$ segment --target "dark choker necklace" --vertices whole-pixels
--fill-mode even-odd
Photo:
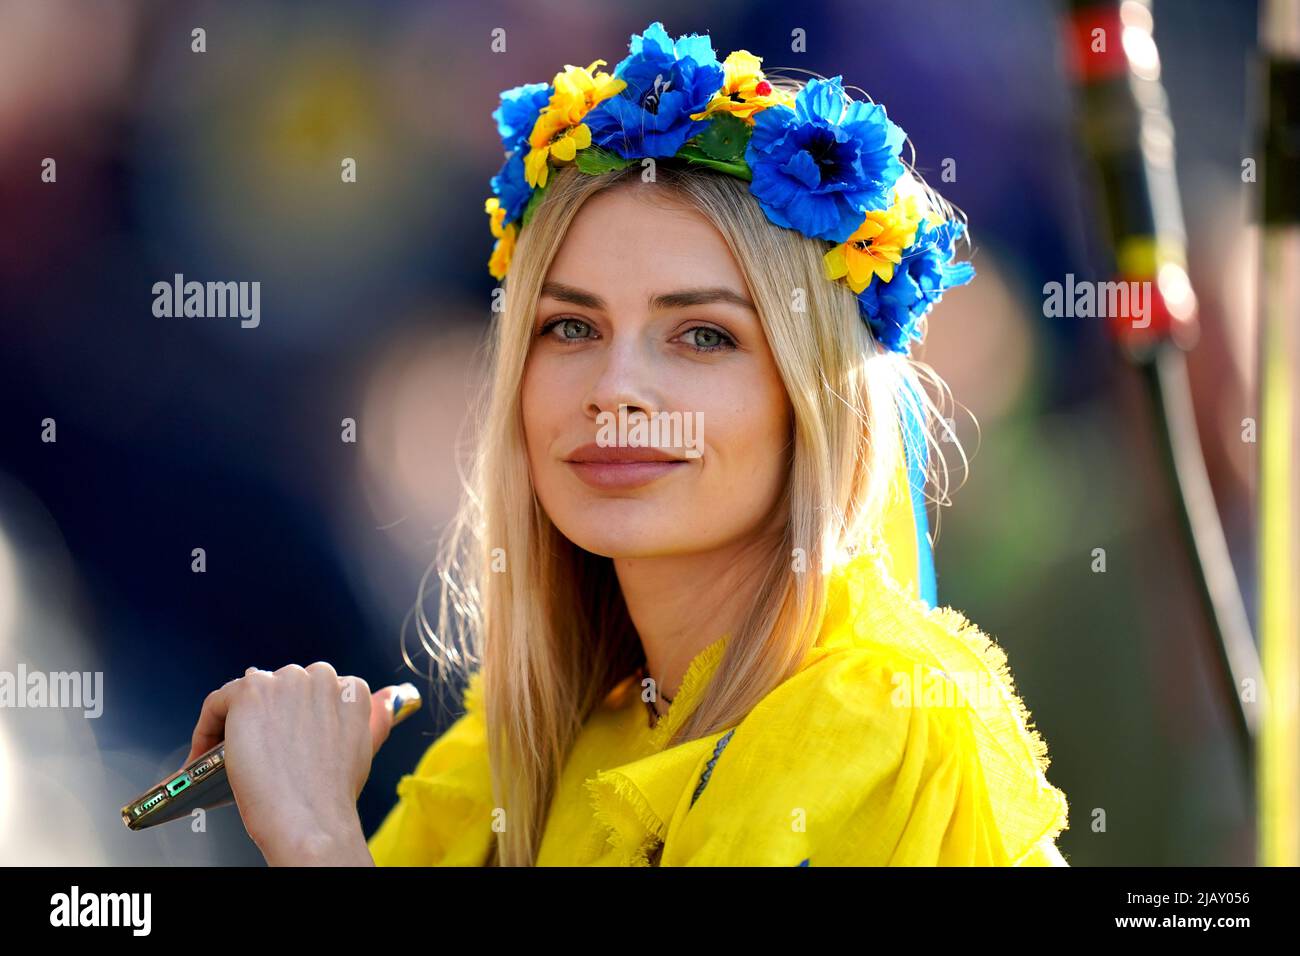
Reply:
[[[660,719],[668,715],[667,713],[661,714],[657,711],[653,700],[642,700],[647,709],[649,717],[649,726],[652,728],[656,727]],[[649,677],[644,665],[640,665],[637,669],[637,682],[639,688],[641,681]],[[670,706],[673,699],[661,693],[656,696]]]

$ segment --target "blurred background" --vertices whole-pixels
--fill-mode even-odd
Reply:
[[[435,694],[402,664],[401,627],[458,493],[455,449],[493,289],[484,201],[503,156],[491,114],[501,91],[601,57],[616,65],[630,36],[658,18],[672,35],[707,31],[720,55],[744,47],[766,66],[841,75],[882,103],[913,140],[918,170],[969,216],[978,281],[951,294],[932,316],[923,358],[945,378],[962,407],[955,424],[972,466],[938,523],[939,602],[960,609],[1006,648],[1019,689],[1050,748],[1049,778],[1069,796],[1072,823],[1058,844],[1073,865],[1253,864],[1255,824],[1227,713],[1212,690],[1213,660],[1142,393],[1099,319],[1043,317],[1045,282],[1109,277],[1095,178],[1080,144],[1060,4],[1044,0],[911,0],[907,3],[626,2],[294,3],[0,0],[0,670],[103,672],[103,715],[54,708],[0,710],[0,864],[259,864],[233,807],[209,813],[207,834],[177,823],[129,833],[118,808],[181,764],[204,695],[247,669],[323,660],[376,686],[413,678],[429,700],[382,748],[358,807],[368,836],[395,801],[395,785],[452,718],[453,693]],[[1241,174],[1243,157],[1256,155],[1251,67],[1258,29],[1252,0],[1154,0],[1160,76],[1168,93],[1202,339],[1189,358],[1199,431],[1234,561],[1254,615],[1256,445],[1242,441],[1242,419],[1256,415],[1253,197]],[[179,274],[198,281],[261,281],[261,320],[155,317],[152,286]],[[790,52],[793,29],[807,30],[807,52]],[[342,159],[356,160],[356,183],[341,183]],[[506,30],[507,51],[491,52],[492,29]],[[1106,549],[1108,573],[1093,572],[1094,548]],[[204,548],[206,571],[192,572],[193,549]],[[193,52],[193,29],[205,30],[206,52]],[[42,181],[44,159],[56,160],[56,181]]]

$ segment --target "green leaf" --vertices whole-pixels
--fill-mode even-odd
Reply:
[[[585,174],[596,175],[624,168],[632,164],[635,160],[623,158],[612,152],[597,146],[593,145],[577,151],[575,155],[575,164]]]
[[[741,119],[729,113],[722,113],[715,116],[702,132],[695,137],[694,141],[709,158],[724,162],[734,162],[742,159],[753,129]]]
[[[543,201],[547,186],[534,189],[523,211],[521,218],[521,226],[527,226],[534,214],[537,206]]]
[[[694,164],[700,165],[721,171],[748,181],[752,181],[752,172],[745,162],[726,162],[717,160],[704,153],[700,148],[688,143],[682,146],[678,151],[676,155]]]

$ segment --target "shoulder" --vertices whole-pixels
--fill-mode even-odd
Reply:
[[[1066,797],[1046,781],[1047,750],[1014,689],[1004,652],[960,613],[949,608],[931,609],[905,595],[875,563],[861,557],[834,576],[822,635],[800,671],[769,694],[739,725],[716,762],[708,786],[682,825],[677,862],[834,865],[1012,864],[1020,862],[1067,826]]]
[[[462,713],[425,751],[412,774],[403,777],[403,784],[408,777],[423,781],[443,777],[449,773],[462,775],[475,773],[485,754],[487,734],[483,702],[482,671],[476,671],[470,676],[462,693]]]
[[[464,712],[425,751],[413,772],[402,776],[396,786],[398,801],[367,843],[377,865],[414,866],[445,865],[481,865],[490,847],[494,806],[480,671],[471,675],[463,694]]]

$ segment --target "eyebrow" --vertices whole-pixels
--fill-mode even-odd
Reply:
[[[706,287],[702,288],[686,289],[652,296],[649,300],[650,309],[667,309],[719,303],[729,303],[749,310],[757,315],[757,309],[749,299],[726,287]],[[548,281],[542,286],[541,295],[565,302],[596,310],[607,310],[607,305],[601,297],[595,294],[563,283]]]

